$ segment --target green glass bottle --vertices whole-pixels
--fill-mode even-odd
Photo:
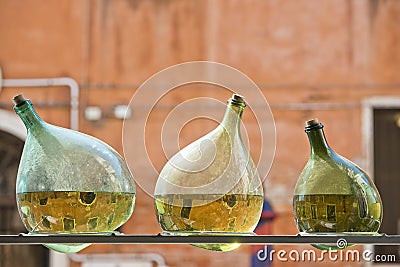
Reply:
[[[297,182],[295,189],[293,203],[293,208],[295,220],[298,230],[302,233],[321,234],[349,234],[353,235],[364,234],[376,234],[380,227],[382,219],[382,205],[379,193],[373,182],[363,170],[353,163],[334,152],[328,145],[324,135],[323,126],[317,119],[313,119],[306,122],[305,132],[307,133],[311,148],[311,155]],[[313,245],[321,249],[334,248],[338,247],[322,245]]]
[[[136,192],[133,178],[121,156],[113,149],[103,142],[93,137],[74,131],[49,124],[43,121],[34,110],[30,101],[25,99],[21,94],[13,99],[15,104],[14,109],[24,123],[27,129],[27,136],[21,158],[16,182],[17,204],[22,221],[30,234],[101,234],[110,233],[127,221],[133,212]],[[46,246],[57,251],[67,253],[75,253],[91,244],[46,244]]]
[[[165,234],[174,235],[221,235],[225,234],[252,235],[254,229],[260,218],[263,202],[263,190],[261,181],[254,163],[241,138],[240,129],[241,116],[246,105],[243,97],[235,94],[228,101],[226,112],[222,122],[214,130],[182,149],[169,160],[160,173],[155,190],[155,209],[159,223]],[[222,251],[228,251],[237,248],[240,244],[196,244],[195,246],[211,250]]]

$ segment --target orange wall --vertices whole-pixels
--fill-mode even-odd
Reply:
[[[41,1],[26,0],[20,1],[0,0],[0,65],[5,79],[18,78],[41,78],[66,76],[74,78],[80,84],[80,131],[93,135],[107,142],[122,153],[122,122],[111,116],[113,105],[127,104],[138,86],[155,73],[174,64],[197,60],[217,61],[239,69],[256,82],[271,105],[276,124],[277,142],[275,159],[265,185],[266,193],[279,215],[273,226],[274,234],[296,234],[291,212],[292,189],[308,157],[309,149],[303,129],[305,120],[316,117],[325,123],[328,141],[337,152],[362,165],[366,159],[362,148],[361,119],[361,103],[363,99],[375,96],[400,96],[400,30],[400,2],[396,0],[326,0],[292,1],[259,0],[243,1],[120,0],[114,1],[75,0]],[[91,246],[86,252],[157,252],[164,256],[170,266],[248,266],[250,249],[247,245],[228,253],[209,252],[186,245],[131,245],[109,246]],[[0,95],[0,107],[11,110],[11,97],[22,91],[34,102],[43,118],[51,123],[69,127],[68,91],[57,88],[26,89],[4,88]],[[160,231],[154,215],[152,199],[138,189],[137,205],[133,216],[123,229],[127,233],[154,234]],[[86,106],[101,106],[106,117],[98,122],[89,122],[82,115]],[[190,90],[177,90],[167,105],[169,110],[184,99],[192,97]],[[184,130],[183,144],[193,140],[210,127],[196,127]],[[157,138],[165,110],[156,115],[148,126],[153,138]],[[208,96],[224,101],[230,93],[205,89],[197,92],[193,96]],[[157,154],[160,148],[156,140],[148,144],[149,153]],[[159,170],[165,163],[165,158],[151,157]],[[244,117],[249,129],[256,125]],[[149,180],[158,178],[149,172]],[[276,266],[285,265],[276,261]],[[250,138],[256,134],[250,131]],[[282,246],[288,250],[292,247]]]

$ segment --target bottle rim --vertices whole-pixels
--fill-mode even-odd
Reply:
[[[307,132],[315,130],[321,129],[325,126],[323,124],[318,121],[318,119],[313,119],[306,121],[305,132]]]
[[[29,99],[25,99],[27,100],[23,100],[25,101],[15,105],[14,108],[15,112],[19,113],[18,114],[23,112],[33,106],[30,100]]]
[[[227,102],[230,104],[237,106],[244,107],[242,108],[246,107],[246,103],[243,96],[242,96],[238,94],[233,94],[231,98],[229,98]]]
[[[23,94],[18,94],[20,95],[16,95],[15,98],[14,96],[12,100],[17,107],[23,105],[26,101],[26,100]]]

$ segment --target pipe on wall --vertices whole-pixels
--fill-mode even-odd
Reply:
[[[77,82],[72,78],[67,77],[53,78],[45,78],[23,79],[2,79],[2,78],[0,69],[0,93],[2,87],[39,87],[62,86],[68,86],[70,91],[70,108],[71,106],[70,115],[70,128],[74,130],[78,130],[79,126],[79,86]]]

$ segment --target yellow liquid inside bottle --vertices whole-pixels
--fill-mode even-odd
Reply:
[[[335,232],[345,234],[374,234],[379,230],[381,218],[381,203],[373,203],[367,204],[362,200],[353,195],[322,194],[320,195],[305,195],[301,196],[295,195],[293,204],[295,213],[295,220],[300,232],[313,233],[324,233]],[[321,245],[313,245],[319,248],[326,249],[330,246]],[[337,248],[331,246],[331,250]]]
[[[232,194],[222,195],[192,194],[190,195],[168,194],[166,195],[155,195],[155,203],[158,220],[162,228],[165,232],[173,234],[192,235],[207,235],[229,233],[233,232],[247,234],[251,233],[257,225],[262,210],[263,196],[255,195]],[[239,247],[239,244],[194,244],[196,246],[212,250],[223,251],[228,251]]]
[[[353,195],[338,195],[316,195],[294,196],[294,202],[295,218],[300,231],[309,233],[316,232],[342,232],[340,233],[355,232],[372,233],[378,231],[380,225],[381,207],[380,203],[374,203],[366,205]]]
[[[64,191],[54,191],[50,192],[35,192],[21,193],[17,194],[17,200],[23,222],[30,233],[59,233],[68,234],[112,232],[128,220],[133,211],[135,200],[135,194],[118,192],[86,192]],[[48,244],[49,247],[62,252],[72,252],[74,246],[87,246],[87,244],[73,244],[69,245],[59,244]]]

